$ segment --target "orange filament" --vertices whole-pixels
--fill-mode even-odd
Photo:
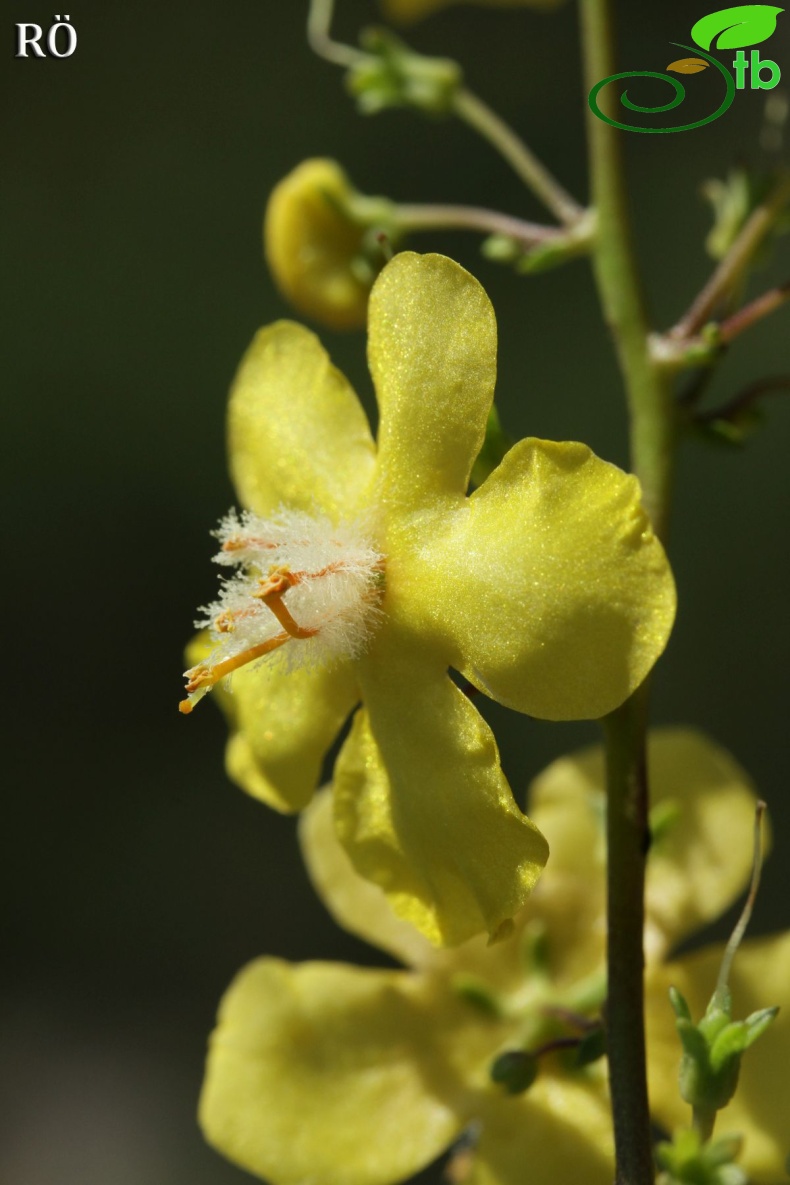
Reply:
[[[187,672],[188,681],[186,685],[187,692],[191,693],[205,686],[212,687],[222,678],[248,663],[273,651],[289,641],[291,636],[286,632],[275,636],[211,667],[201,663]],[[184,714],[189,714],[192,710],[193,706],[188,699],[179,702],[179,710]]]
[[[221,551],[228,552],[250,549],[272,550],[276,548],[277,544],[270,541],[259,538],[251,537],[237,537],[229,539],[222,544]]]
[[[253,595],[269,608],[289,636],[299,639],[306,639],[318,634],[318,628],[308,628],[299,626],[285,605],[283,599],[285,592],[299,582],[306,574],[302,573],[294,574],[284,567],[272,571],[266,579],[261,580],[259,590]]]

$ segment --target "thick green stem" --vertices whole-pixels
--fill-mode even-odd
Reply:
[[[649,835],[649,792],[646,755],[649,692],[646,684],[605,722],[608,800],[607,819],[608,853],[608,967],[607,1038],[615,1140],[617,1185],[649,1185],[655,1179],[646,1080],[643,973],[644,877]],[[612,334],[626,391],[630,423],[631,464],[642,485],[644,503],[659,536],[667,536],[676,427],[669,380],[653,362],[649,347],[649,327],[631,238],[622,162],[623,133],[588,112],[588,137],[593,205],[598,217],[597,238],[593,248],[593,268],[604,315]],[[615,72],[611,0],[580,0],[586,88]]]
[[[644,881],[648,839],[648,791],[645,742],[648,700],[646,689],[632,698],[605,720],[607,784],[607,877],[608,933],[607,962],[608,993],[605,1014],[615,1144],[617,1185],[649,1185],[655,1179],[648,1103],[645,1043],[643,971]]]
[[[631,464],[642,485],[644,503],[660,538],[667,534],[676,427],[669,379],[653,361],[649,347],[649,328],[633,249],[623,176],[622,147],[625,134],[588,112],[588,136],[593,204],[597,211],[597,240],[593,252],[593,266],[605,317],[612,333],[625,383],[630,419]],[[583,35],[587,87],[615,71],[610,0],[581,0]]]

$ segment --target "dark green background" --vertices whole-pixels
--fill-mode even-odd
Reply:
[[[333,927],[304,881],[292,826],[227,784],[222,767],[224,725],[211,705],[187,720],[179,716],[181,653],[195,611],[216,586],[208,531],[234,500],[224,469],[224,393],[255,327],[288,312],[261,263],[259,217],[276,180],[308,155],[336,155],[363,191],[411,201],[451,200],[492,205],[530,218],[542,214],[495,155],[462,127],[395,112],[367,122],[356,116],[335,69],[310,57],[302,36],[303,4],[248,0],[107,5],[92,1],[69,9],[80,43],[69,61],[12,60],[14,21],[51,22],[52,11],[30,2],[5,7],[2,210],[5,294],[3,522],[6,533],[4,594],[5,798],[3,1037],[0,1178],[9,1185],[224,1185],[248,1179],[203,1146],[193,1121],[204,1043],[220,993],[243,962],[265,951],[289,957],[375,958]],[[788,549],[790,401],[777,398],[769,408],[768,428],[742,453],[689,445],[682,454],[672,552],[682,601],[677,629],[657,681],[656,717],[704,727],[751,770],[775,817],[777,853],[767,869],[753,930],[786,925],[790,823],[788,772]],[[606,458],[625,464],[625,425],[619,385],[585,263],[525,280],[481,260],[471,237],[434,235],[414,244],[454,254],[481,278],[494,300],[501,331],[500,407],[512,433],[585,440]],[[461,59],[471,84],[519,128],[573,192],[584,195],[583,100],[573,7],[550,16],[457,7],[416,27],[415,45]],[[668,325],[680,312],[710,270],[700,244],[709,222],[698,186],[738,160],[756,160],[763,97],[745,92],[720,122],[683,136],[627,136],[638,239],[657,325]],[[661,69],[707,6],[657,2],[622,8],[620,67]],[[486,708],[501,741],[506,770],[518,792],[547,761],[597,734],[594,725],[548,726]],[[710,393],[722,400],[753,378],[789,369],[787,309],[733,347]],[[363,337],[324,334],[329,347],[369,401]],[[342,2],[338,31],[349,37],[374,11],[363,0]],[[770,47],[790,79],[789,17]],[[759,284],[787,277],[788,240]]]

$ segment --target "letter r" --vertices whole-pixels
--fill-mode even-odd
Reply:
[[[31,23],[17,23],[17,47],[16,58],[28,58],[27,50],[29,45],[35,56],[42,58],[46,56],[38,43],[42,35],[42,29],[39,25]],[[26,30],[34,30],[32,34],[27,33]]]

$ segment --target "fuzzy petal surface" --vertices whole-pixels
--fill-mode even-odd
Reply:
[[[781,1011],[766,1033],[744,1054],[737,1091],[732,1102],[717,1115],[715,1137],[739,1133],[745,1138],[739,1162],[755,1185],[773,1185],[783,1179],[790,1143],[790,932],[778,936],[746,941],[736,955],[730,977],[734,1019],[742,1019],[757,1009],[779,1005]],[[689,1124],[690,1108],[680,1098],[678,1083],[680,1046],[667,993],[670,985],[677,987],[688,1000],[695,1021],[703,1014],[715,986],[724,947],[710,947],[653,970],[647,980],[647,1035],[651,1109],[658,1120],[668,1127]]]
[[[306,963],[296,967],[275,959],[261,959],[241,971],[221,1003],[218,1027],[212,1037],[200,1108],[200,1123],[209,1142],[231,1160],[275,1185],[385,1185],[410,1177],[441,1153],[464,1126],[463,1093],[446,1057],[457,1021],[433,1001],[431,985],[407,973],[364,970],[331,963]]]
[[[525,1095],[513,1098],[501,1097],[491,1102],[481,1116],[482,1127],[479,1145],[475,1155],[469,1185],[539,1185],[569,1185],[573,1182],[583,1182],[587,1185],[612,1185],[614,1166],[611,1119],[607,1094],[603,1083],[592,1075],[588,1081],[542,1073]]]
[[[395,912],[438,945],[455,945],[483,930],[496,939],[511,929],[510,920],[531,893],[549,854],[544,838],[517,806],[502,771],[493,734],[469,700],[443,671],[389,627],[378,639],[360,669],[365,710],[359,711],[336,765],[334,779],[335,813],[338,833],[357,871],[384,889]]]
[[[601,717],[618,706],[641,683],[665,647],[674,619],[676,599],[672,575],[664,552],[642,508],[637,480],[596,457],[585,445],[526,439],[515,446],[466,504],[449,514],[445,531],[425,536],[412,557],[411,583],[422,614],[434,630],[444,633],[453,665],[499,702],[539,718],[557,720]]]
[[[380,411],[378,474],[379,491],[383,512],[388,516],[443,501],[459,502],[465,495],[473,463],[481,448],[494,389],[496,369],[496,324],[492,305],[478,281],[452,260],[438,254],[398,253],[374,283],[369,304],[368,357]]]
[[[228,426],[231,473],[242,505],[265,517],[283,505],[310,513],[321,511],[336,522],[341,516],[355,518],[363,506],[373,470],[375,449],[364,411],[346,378],[334,367],[316,335],[298,324],[282,320],[259,331],[243,358],[231,389]]]

